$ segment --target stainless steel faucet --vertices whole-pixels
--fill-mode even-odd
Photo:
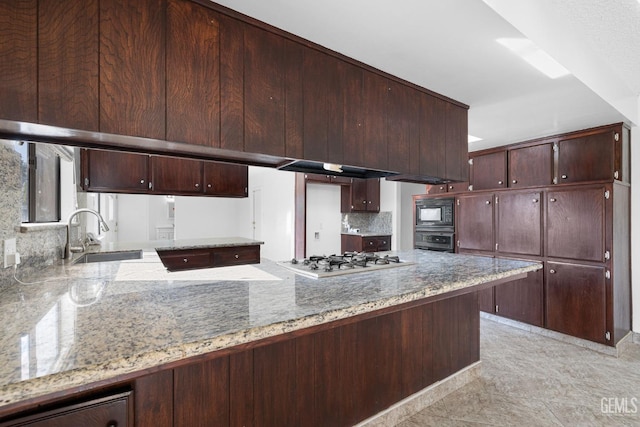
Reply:
[[[64,259],[71,259],[70,231],[71,225],[74,218],[80,213],[85,212],[93,214],[98,218],[102,231],[106,232],[110,230],[104,218],[100,214],[100,213],[92,209],[86,208],[80,208],[71,213],[68,219],[67,228],[66,243],[65,250]]]

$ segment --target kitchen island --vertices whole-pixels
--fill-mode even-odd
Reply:
[[[131,393],[132,397],[125,406],[126,419],[137,425],[189,425],[205,417],[215,425],[264,424],[268,425],[353,424],[479,360],[479,317],[476,290],[522,277],[542,267],[537,263],[414,250],[406,252],[388,252],[410,262],[397,268],[319,279],[304,278],[264,258],[260,264],[171,273],[158,269],[159,260],[149,251],[142,260],[58,266],[35,272],[17,271],[17,278],[26,284],[15,282],[0,287],[0,319],[5,329],[0,341],[0,420],[114,394]]]

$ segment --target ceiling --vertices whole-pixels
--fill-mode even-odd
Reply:
[[[348,0],[215,0],[223,5],[319,44],[404,79],[469,105],[469,133],[483,139],[468,146],[470,151],[517,142],[538,137],[617,122],[640,125],[640,0],[518,0]],[[573,74],[556,79],[550,79],[496,42],[497,38],[525,36],[533,41]]]

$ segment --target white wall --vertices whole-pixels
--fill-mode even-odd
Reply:
[[[401,208],[400,215],[401,231],[400,229],[401,241],[400,250],[409,250],[413,249],[414,230],[413,223],[413,212],[414,206],[412,196],[418,194],[426,194],[426,188],[425,184],[401,183],[401,189],[400,204]]]
[[[392,225],[391,250],[398,250],[400,240],[398,231],[400,226],[399,221],[398,209],[399,191],[398,191],[400,183],[393,181],[388,181],[382,177],[380,180],[380,212],[391,212],[392,218]]]
[[[199,197],[183,196],[175,196],[175,239],[188,239],[208,237],[240,237],[251,238],[250,218],[250,201],[246,198]]]
[[[147,195],[125,194],[120,194],[117,196],[118,204],[118,209],[117,213],[118,219],[118,240],[126,242],[138,242],[150,240],[151,237],[156,238],[149,235],[149,204]]]
[[[640,166],[634,168],[634,165],[640,165],[640,134],[640,128],[633,126],[631,140],[631,238],[631,271],[632,293],[632,328],[634,332],[640,333]],[[634,275],[634,271],[639,273]]]
[[[336,185],[318,184],[308,183],[306,187],[306,255],[328,255],[341,253],[341,216],[340,207],[341,187]],[[317,232],[318,238],[315,238]]]

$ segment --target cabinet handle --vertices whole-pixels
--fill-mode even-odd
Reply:
[[[239,259],[239,255],[237,254],[234,255],[235,259]]]
[[[512,180],[513,185],[514,184],[517,184],[517,180],[513,179],[515,180]]]
[[[562,175],[561,176],[562,179],[566,179],[569,177],[565,174],[564,174]]]
[[[498,182],[499,185],[502,185],[503,183],[502,179],[501,181],[500,179]]]
[[[550,269],[549,272],[550,274],[554,274],[557,272],[553,269]]]

